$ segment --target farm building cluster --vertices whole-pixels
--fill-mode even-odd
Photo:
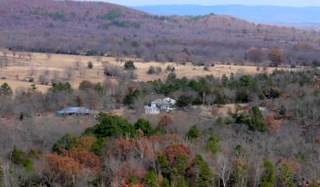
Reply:
[[[159,114],[162,112],[167,112],[167,113],[175,110],[177,108],[175,108],[177,101],[173,99],[169,98],[164,98],[162,99],[158,99],[153,101],[149,104],[144,106],[145,113],[148,114]],[[59,116],[83,116],[92,115],[96,113],[92,110],[85,107],[66,107],[56,112],[56,115]]]

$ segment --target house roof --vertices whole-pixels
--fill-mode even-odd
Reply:
[[[176,104],[176,100],[169,98],[165,98],[163,99],[158,99],[153,101],[152,104],[163,105],[175,105]]]
[[[59,111],[56,112],[59,114],[76,114],[74,113],[79,114],[86,114],[91,113],[91,110],[87,108],[83,107],[67,107]]]

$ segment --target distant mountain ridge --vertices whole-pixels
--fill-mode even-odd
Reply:
[[[281,24],[294,25],[320,25],[320,7],[296,7],[274,6],[255,6],[233,5],[219,5],[213,6],[191,5],[155,5],[153,6],[145,6],[135,7],[136,9],[144,11],[150,13],[160,15],[165,15],[194,16],[199,16],[206,15],[212,13],[217,14],[234,16],[240,18],[259,23]]]
[[[233,17],[216,15],[196,16],[159,16],[119,5],[99,2],[75,1],[35,0],[0,0],[0,48],[6,48],[19,51],[30,51],[73,54],[127,56],[132,56],[146,60],[181,62],[190,62],[198,64],[214,63],[218,61],[229,63],[241,63],[248,60],[255,62],[269,62],[271,51],[281,51],[280,60],[285,63],[296,64],[309,64],[320,61],[320,32],[309,31],[290,27],[257,24]]]

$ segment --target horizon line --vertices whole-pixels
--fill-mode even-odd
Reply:
[[[201,6],[206,7],[223,6],[235,6],[252,7],[274,7],[291,8],[320,8],[320,5],[312,6],[304,6],[282,5],[267,5],[269,4],[261,5],[256,5],[238,4],[217,4],[213,5],[195,4],[155,4],[137,5],[126,5],[118,4],[119,5],[131,7],[143,7],[150,6],[148,7],[157,6]],[[110,2],[113,4],[117,4],[117,3]],[[104,1],[99,1],[102,2]]]

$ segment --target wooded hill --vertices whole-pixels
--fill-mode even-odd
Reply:
[[[307,31],[290,28],[250,23],[233,17],[213,15],[195,17],[181,16],[172,16],[168,17],[151,15],[140,11],[108,3],[42,0],[0,0],[0,46],[15,50],[96,55],[106,54],[141,57],[146,60],[171,61],[183,62],[190,61],[194,63],[206,63],[218,60],[226,62],[237,63],[247,60],[258,63],[265,62],[300,64],[317,64],[319,59],[320,39],[320,33],[313,31]]]

